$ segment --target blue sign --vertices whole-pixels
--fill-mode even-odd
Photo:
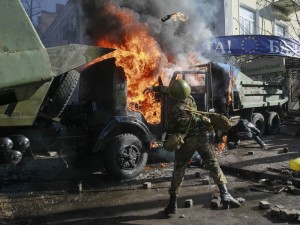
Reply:
[[[216,37],[214,41],[209,44],[211,45],[203,49],[203,53],[215,53],[233,55],[271,55],[278,56],[293,57],[300,58],[300,45],[299,41],[282,37],[277,36],[263,35],[233,35],[231,36],[222,36]]]

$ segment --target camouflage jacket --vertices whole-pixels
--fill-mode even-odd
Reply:
[[[180,133],[185,134],[187,131],[187,137],[194,136],[196,136],[206,131],[204,125],[202,124],[202,120],[200,116],[187,110],[197,110],[197,107],[194,99],[191,95],[189,97],[182,101],[180,101],[176,102],[169,115],[168,118],[166,125],[166,129],[167,133]]]
[[[193,97],[191,95],[182,101],[176,101],[174,106],[168,116],[167,121],[165,121],[166,125],[166,130],[168,134],[178,133],[185,134],[187,131],[187,137],[194,136],[204,133],[206,130],[202,122],[201,116],[198,115],[187,110],[197,110],[197,106]],[[154,88],[153,86],[153,91],[163,94],[169,94],[168,89],[166,86],[155,86]]]

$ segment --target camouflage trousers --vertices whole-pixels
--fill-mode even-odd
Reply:
[[[186,168],[191,158],[196,150],[200,155],[205,168],[209,169],[211,176],[216,184],[226,184],[227,182],[226,178],[223,173],[220,167],[211,145],[208,141],[208,138],[205,136],[194,136],[192,137],[185,138],[185,142],[179,149],[175,151],[175,158],[173,175],[171,183],[171,186],[169,190],[169,194],[173,194],[178,195],[183,181]]]

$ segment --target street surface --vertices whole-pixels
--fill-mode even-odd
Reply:
[[[84,170],[77,170],[69,168],[65,174],[49,181],[29,180],[2,183],[0,198],[0,224],[23,225],[37,224],[41,225],[45,224],[50,225],[59,224],[70,225],[115,224],[153,224],[157,225],[204,224],[218,225],[223,224],[233,225],[246,224],[250,225],[267,224],[300,224],[300,220],[290,221],[271,215],[270,209],[261,210],[259,206],[259,201],[268,201],[272,207],[276,207],[292,210],[300,210],[300,196],[283,190],[278,193],[272,191],[254,191],[251,187],[259,182],[266,171],[265,167],[269,164],[273,167],[287,165],[289,157],[299,157],[300,137],[277,135],[263,138],[271,149],[264,152],[252,142],[244,142],[239,149],[231,150],[219,156],[220,165],[224,166],[224,171],[228,180],[228,189],[233,196],[243,198],[247,201],[238,209],[211,209],[210,204],[212,194],[219,191],[211,179],[208,185],[202,184],[202,178],[208,178],[208,171],[197,167],[187,169],[184,184],[179,197],[178,208],[178,213],[169,218],[162,213],[169,201],[168,189],[171,177],[173,164],[164,162],[147,165],[144,172],[135,179],[119,182],[114,180],[104,172],[92,173],[88,168]],[[184,208],[186,199],[193,199],[193,208]],[[288,153],[282,155],[282,147],[288,145],[290,149]],[[144,182],[151,182],[151,188],[145,190],[143,186]],[[254,155],[245,155],[249,150],[254,151]],[[285,174],[282,179],[282,186],[287,180]],[[256,176],[251,175],[251,170],[256,170]],[[200,178],[195,175],[200,173]],[[244,167],[244,172],[240,173]],[[262,174],[259,178],[257,174]]]

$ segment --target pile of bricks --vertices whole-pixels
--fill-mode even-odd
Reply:
[[[288,221],[299,221],[300,223],[300,212],[299,210],[291,209],[286,209],[285,207],[281,205],[277,205],[273,207],[271,207],[271,205],[269,202],[265,201],[260,201],[259,204],[260,209],[265,210],[270,210],[270,213],[272,217],[277,217],[283,220]]]

